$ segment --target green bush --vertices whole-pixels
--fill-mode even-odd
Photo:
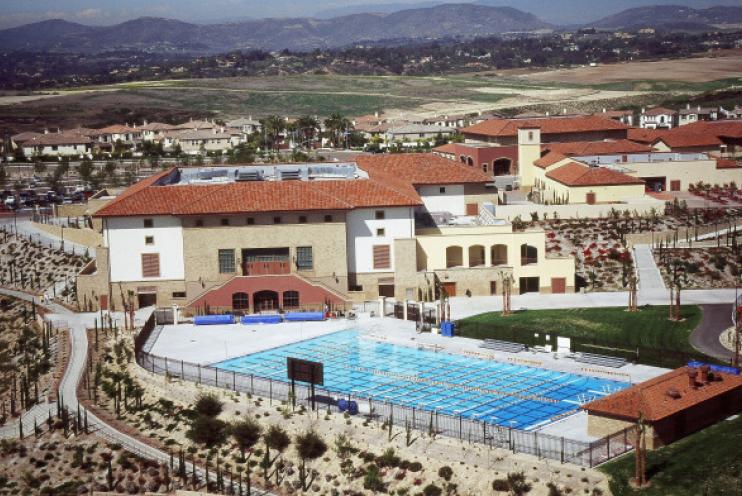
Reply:
[[[200,394],[196,401],[194,408],[196,412],[200,415],[211,417],[216,417],[222,412],[224,404],[215,394]]]
[[[438,470],[438,475],[446,481],[450,481],[453,475],[453,471],[451,467],[447,466],[443,466]]]

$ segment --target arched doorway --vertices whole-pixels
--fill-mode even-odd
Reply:
[[[279,303],[278,292],[268,290],[264,290],[254,293],[253,297],[253,301],[254,311],[275,310],[279,308]]]
[[[526,244],[521,244],[521,265],[528,265],[537,263],[537,255],[538,251],[536,247]]]
[[[446,268],[459,267],[463,266],[463,251],[462,247],[458,246],[451,246],[446,248]]]
[[[508,158],[499,158],[493,162],[493,175],[496,176],[507,175],[511,175],[512,160]]]
[[[244,292],[237,292],[232,294],[232,309],[236,311],[243,310],[249,310],[249,295]]]

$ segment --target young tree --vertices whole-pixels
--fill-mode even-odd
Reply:
[[[263,440],[265,444],[265,448],[264,457],[262,462],[263,474],[267,485],[271,474],[269,470],[279,459],[291,443],[290,438],[284,429],[277,425],[271,425],[267,431],[263,435]],[[279,466],[273,472],[276,477],[276,485],[279,484]],[[278,451],[275,457],[271,458],[270,454],[270,450]]]
[[[327,446],[323,439],[312,429],[296,436],[295,441],[296,450],[301,460],[301,464],[299,470],[299,477],[302,488],[305,492],[312,485],[317,475],[317,471],[312,471],[311,476],[307,472],[307,461],[312,461],[323,456],[327,450]]]
[[[260,440],[262,430],[261,425],[251,418],[246,417],[233,423],[230,427],[230,433],[240,450],[242,459],[244,462],[246,451],[250,449]]]

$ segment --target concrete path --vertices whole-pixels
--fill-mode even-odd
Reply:
[[[702,305],[703,317],[699,325],[693,332],[690,339],[691,345],[698,350],[707,355],[712,356],[721,360],[728,361],[732,355],[732,352],[723,346],[720,341],[720,334],[733,325],[732,318],[732,312],[735,306],[731,303],[722,304]]]
[[[654,259],[650,245],[635,245],[633,249],[637,275],[639,279],[638,286],[639,291],[650,290],[662,290],[666,288],[664,281]]]
[[[41,240],[43,244],[50,245],[58,249],[62,248],[62,244],[60,238],[35,228],[28,217],[19,217],[15,221],[13,217],[0,217],[0,224],[5,224],[7,228],[12,228],[14,232],[16,227],[19,234],[27,236],[31,235],[35,239]],[[63,248],[65,252],[78,255],[83,255],[87,249],[89,257],[94,258],[96,253],[94,248],[90,248],[70,241],[65,239]]]

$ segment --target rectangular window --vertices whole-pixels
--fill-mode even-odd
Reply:
[[[385,236],[385,229],[383,228],[378,228],[376,231],[376,235],[379,237],[381,237]]]
[[[273,218],[274,225],[275,224],[281,224],[282,220],[280,216],[277,216]]]
[[[144,218],[143,223],[144,228],[152,228],[153,226],[153,219],[145,219]]]
[[[160,277],[160,261],[159,254],[149,254],[145,253],[141,255],[142,273],[143,278],[151,278]]]
[[[440,187],[439,189],[439,193],[443,194],[446,193],[446,188],[444,187]]]
[[[307,216],[303,215],[300,215],[299,218],[299,222],[300,224],[304,224],[307,223]]]
[[[172,298],[175,299],[183,299],[187,297],[186,292],[173,292],[172,294]]]
[[[391,269],[390,245],[374,245],[373,248],[373,269]]]
[[[222,218],[221,221],[221,225],[224,226],[229,226],[230,222],[229,223],[229,219],[225,218]]]
[[[248,217],[246,221],[246,224],[249,225],[254,225],[255,223],[255,218],[251,217]]]
[[[198,227],[203,227],[204,223],[203,219],[197,219],[195,222],[195,226]]]
[[[313,270],[313,254],[311,246],[306,246],[304,247],[297,247],[297,270]]]
[[[377,220],[381,220],[385,219],[385,211],[383,210],[379,210],[375,211],[375,219]]]
[[[329,214],[324,216],[324,222],[332,222],[333,218],[331,214],[330,216]]]
[[[224,274],[229,274],[235,272],[235,251],[232,249],[220,249],[218,251],[219,273]]]
[[[154,245],[154,236],[145,236],[145,245]]]

